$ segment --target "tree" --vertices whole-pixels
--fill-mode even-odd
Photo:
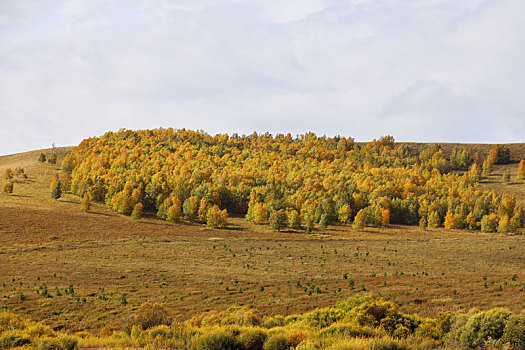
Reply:
[[[205,199],[201,199],[199,206],[198,213],[198,218],[200,222],[206,222],[207,207],[207,203]]]
[[[300,229],[301,227],[301,216],[297,210],[292,210],[288,216],[288,227],[292,229]]]
[[[61,182],[62,181],[58,180],[53,188],[51,192],[51,197],[56,200],[60,198],[62,194]]]
[[[482,173],[482,170],[477,163],[473,163],[471,166],[469,173],[469,178],[470,176],[471,181],[477,182],[480,181]]]
[[[506,172],[505,170],[502,176],[502,181],[507,184],[509,184],[511,179],[510,172],[506,170]]]
[[[172,199],[172,204],[167,210],[166,216],[166,220],[170,222],[176,222],[180,221],[182,214],[180,199],[179,201],[177,197]]]
[[[491,174],[493,165],[492,164],[488,159],[485,159],[483,162],[482,169],[482,173],[483,177],[486,177],[490,175]]]
[[[288,218],[286,212],[282,209],[281,209],[277,211],[273,211],[271,215],[270,216],[270,224],[271,228],[275,231],[280,231],[286,228],[287,226]]]
[[[389,226],[390,224],[390,210],[388,209],[382,209],[381,212],[381,225],[384,226]]]
[[[13,177],[13,172],[10,168],[6,168],[3,175],[3,179],[8,180],[12,179]]]
[[[511,225],[510,224],[509,216],[507,215],[503,215],[500,219],[497,228],[497,232],[500,233],[507,233],[511,231],[512,229]]]
[[[362,229],[365,227],[367,220],[367,213],[366,209],[361,209],[356,215],[354,219],[353,227],[358,230]]]
[[[53,176],[52,180],[50,184],[50,190],[53,190],[53,187],[54,189],[58,181],[60,181],[60,178],[58,173],[55,173]]]
[[[349,223],[351,219],[352,210],[350,206],[347,204],[343,204],[339,209],[338,214],[338,218],[339,222],[344,223]]]
[[[441,224],[441,220],[439,215],[437,211],[432,211],[429,213],[428,220],[428,227],[431,228],[438,228]]]
[[[519,164],[518,166],[517,173],[517,177],[522,179],[525,178],[525,160],[522,159]]]
[[[57,156],[56,153],[54,153],[49,157],[48,162],[51,164],[56,164],[57,160]]]
[[[467,216],[465,220],[465,224],[468,228],[469,230],[473,230],[477,228],[477,224],[475,218],[475,216],[471,211]]]
[[[444,227],[447,229],[459,229],[460,227],[460,222],[457,217],[453,212],[449,210],[446,215],[445,218],[444,223]]]
[[[137,202],[139,203],[135,204],[134,208],[131,214],[132,219],[137,220],[138,220],[142,217],[143,211],[143,205],[141,202]]]
[[[198,215],[199,206],[199,202],[198,198],[194,196],[191,196],[185,200],[183,204],[183,213],[185,218],[190,221],[194,221],[197,219]]]
[[[490,232],[495,232],[497,229],[499,223],[498,216],[493,213],[488,215],[484,215],[481,220],[481,231],[489,233]]]
[[[13,182],[9,181],[2,183],[2,192],[5,193],[9,194],[13,193],[14,186]]]
[[[268,214],[268,208],[266,204],[264,203],[256,203],[253,208],[253,222],[257,224],[264,224],[267,222]]]
[[[81,201],[81,210],[85,211],[86,212],[90,211],[91,207],[91,194],[87,191],[86,191]]]
[[[44,153],[40,153],[38,160],[40,162],[44,162],[46,161],[46,157]]]
[[[207,221],[207,227],[223,228],[227,226],[228,222],[228,216],[227,211],[226,209],[222,210],[216,205],[214,205],[209,208],[208,209],[206,217]]]

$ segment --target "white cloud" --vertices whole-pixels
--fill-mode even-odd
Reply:
[[[518,0],[475,0],[375,1],[369,0],[247,1],[192,0],[164,1],[86,1],[19,2],[6,0],[0,3],[0,91],[0,154],[45,147],[51,144],[76,144],[83,138],[122,128],[187,127],[211,132],[248,133],[254,130],[298,133],[311,130],[319,134],[342,134],[365,140],[392,133],[398,140],[504,142],[520,142],[525,131],[525,45],[525,30],[520,17],[525,10],[525,3]]]

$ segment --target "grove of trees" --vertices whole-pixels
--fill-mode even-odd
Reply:
[[[296,136],[279,134],[221,135],[212,136],[199,131],[163,129],[137,131],[123,130],[84,140],[62,162],[62,171],[71,175],[70,191],[83,198],[87,192],[92,200],[101,201],[120,213],[140,217],[143,212],[153,212],[163,220],[207,222],[211,226],[220,227],[226,225],[228,214],[243,215],[251,222],[270,225],[277,230],[287,228],[311,230],[316,222],[322,227],[336,222],[353,223],[355,227],[401,224],[496,231],[503,220],[502,230],[514,230],[525,225],[524,213],[512,196],[483,191],[478,184],[484,168],[478,155],[470,156],[466,150],[455,149],[449,159],[439,147],[428,147],[414,156],[406,146],[396,146],[391,135],[365,144],[356,144],[352,138],[318,136],[308,133]],[[498,151],[501,147],[491,152],[485,162],[490,165],[508,160],[507,151]],[[452,170],[467,170],[471,171],[459,173]]]

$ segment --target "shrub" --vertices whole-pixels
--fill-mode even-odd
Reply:
[[[484,345],[484,342],[490,339],[498,340],[503,336],[507,319],[510,317],[511,313],[508,309],[500,308],[496,308],[491,310],[477,313],[470,317],[464,326],[459,331],[459,340],[464,344],[470,347],[479,347]]]
[[[508,184],[508,182],[509,184],[511,179],[510,172],[508,171],[504,171],[504,172],[502,176],[502,180],[503,182]]]
[[[15,331],[10,331],[12,332],[7,332],[1,335],[0,336],[0,349],[7,349],[11,348],[20,347],[30,343],[30,339],[27,337]]]
[[[285,350],[289,349],[286,336],[282,334],[276,334],[268,338],[264,345],[264,350]]]
[[[46,161],[46,157],[44,153],[40,153],[38,160],[40,162],[44,162]]]
[[[162,325],[171,325],[172,320],[165,308],[161,305],[156,303],[143,303],[137,310],[134,316],[128,323],[126,328],[129,332],[135,324],[141,328],[141,329],[145,330],[155,326]]]
[[[410,349],[406,345],[401,343],[400,341],[387,337],[382,337],[384,338],[374,339],[370,342],[370,350],[399,350]]]
[[[324,337],[350,338],[362,337],[367,338],[374,337],[378,333],[369,327],[363,327],[355,325],[351,323],[337,323],[325,328],[320,331],[319,336]]]
[[[230,332],[224,332],[219,331],[212,333],[201,336],[198,343],[198,350],[232,350],[239,349],[240,347],[234,335]]]
[[[245,350],[263,350],[264,344],[267,339],[267,333],[259,329],[249,329],[240,336],[239,340]]]
[[[511,315],[508,319],[504,331],[503,335],[501,339],[503,343],[508,344],[513,348],[518,349],[525,349],[525,311],[522,311],[520,315]]]
[[[3,183],[2,187],[2,191],[3,193],[7,193],[9,194],[13,193],[14,187],[14,186],[13,182],[9,181]]]

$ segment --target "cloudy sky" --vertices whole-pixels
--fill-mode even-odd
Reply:
[[[84,138],[100,135],[109,130],[165,127],[199,129],[212,133],[290,132],[294,134],[312,131],[318,134],[351,136],[358,140],[367,140],[389,134],[402,141],[525,142],[525,1],[521,0],[227,0],[66,0],[0,0],[0,155],[56,145],[76,145]]]

